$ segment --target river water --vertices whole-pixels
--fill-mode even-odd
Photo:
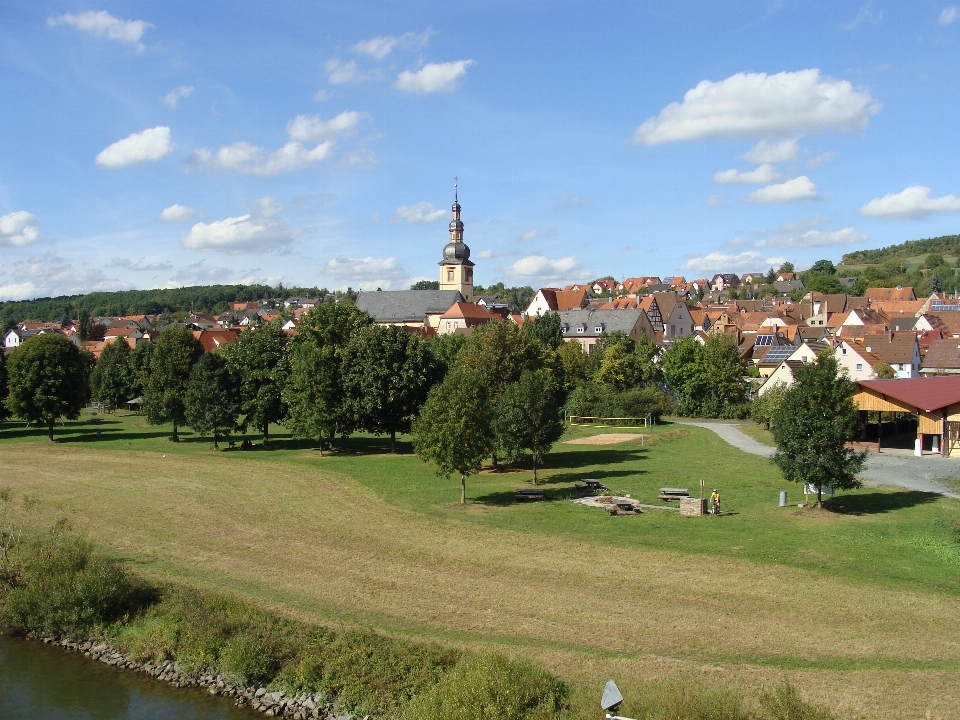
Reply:
[[[0,635],[0,718],[7,720],[249,720],[261,718],[260,714],[248,709],[237,708],[230,699],[210,695],[207,691],[195,688],[174,688],[143,673],[116,669],[86,658],[79,654],[31,641]]]

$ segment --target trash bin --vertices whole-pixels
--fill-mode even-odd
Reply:
[[[787,507],[787,492],[782,490],[779,494],[779,507]]]

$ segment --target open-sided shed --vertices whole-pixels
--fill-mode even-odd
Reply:
[[[926,435],[934,437],[933,449],[949,456],[955,452],[960,453],[960,376],[936,376],[920,378],[858,381],[854,401],[864,419],[868,411],[910,413],[917,416],[917,455]]]

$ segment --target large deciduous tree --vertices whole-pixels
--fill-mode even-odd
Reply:
[[[551,375],[543,370],[524,372],[519,381],[506,388],[497,405],[493,425],[497,444],[512,456],[527,451],[531,452],[533,467],[533,484],[537,485],[537,470],[543,458],[562,434],[564,429],[561,414],[560,391]]]
[[[745,371],[736,346],[729,336],[721,334],[712,334],[704,345],[691,336],[673,344],[664,354],[662,366],[663,377],[680,404],[681,413],[685,415],[713,417],[723,416],[731,406],[743,404],[745,393],[742,377]]]
[[[4,420],[8,417],[9,413],[6,406],[6,399],[8,395],[8,381],[6,361],[6,355],[0,351],[0,421]]]
[[[855,384],[843,375],[838,375],[838,363],[832,352],[828,350],[821,352],[816,361],[799,367],[794,372],[794,382],[784,393],[773,428],[773,433],[777,448],[774,460],[787,480],[817,486],[818,505],[822,505],[822,487],[826,485],[839,489],[852,489],[860,486],[856,475],[865,465],[867,455],[846,447],[846,443],[855,438],[858,424],[858,411],[853,401]]]
[[[187,385],[185,399],[185,416],[187,423],[193,430],[202,435],[213,434],[214,448],[218,450],[220,437],[228,437],[236,427],[241,408],[239,381],[236,375],[230,369],[226,360],[218,354],[209,353],[202,356],[192,369]]]
[[[124,338],[117,338],[114,342],[106,344],[98,359],[91,375],[91,388],[94,399],[112,407],[119,407],[135,396],[136,388],[130,358],[132,350]]]
[[[523,332],[528,339],[538,341],[550,349],[557,350],[564,341],[562,325],[559,313],[553,312],[548,312],[538,317],[531,317],[523,324]]]
[[[76,419],[89,398],[89,379],[87,362],[79,348],[62,335],[53,332],[30,337],[10,355],[7,367],[8,377],[8,394],[5,405],[12,414],[29,422],[35,422],[47,427],[49,440],[54,440],[54,423],[61,418]]]
[[[290,373],[282,391],[282,397],[288,408],[286,423],[296,437],[317,438],[322,452],[323,440],[327,439],[331,447],[336,433],[349,433],[353,428],[343,384],[343,353],[353,334],[372,323],[372,318],[349,302],[321,303],[303,315],[289,353]]]
[[[435,463],[438,477],[449,478],[451,474],[459,474],[461,489],[460,504],[466,503],[465,481],[467,476],[479,472],[483,460],[491,451],[490,432],[491,409],[483,389],[472,372],[456,369],[447,375],[443,382],[433,388],[419,416],[413,423],[413,440],[415,452],[425,462]]]
[[[275,321],[262,327],[242,333],[236,340],[222,347],[219,351],[227,361],[231,370],[240,380],[241,411],[243,415],[242,429],[251,424],[262,433],[264,448],[268,445],[270,423],[279,423],[286,417],[287,408],[282,397],[282,387],[289,371],[286,353],[289,337],[281,328],[280,324]]]
[[[191,331],[185,327],[179,326],[162,331],[150,358],[150,372],[145,386],[144,399],[144,408],[148,422],[156,425],[173,422],[173,441],[179,442],[178,427],[186,424],[185,405],[185,398],[187,386],[193,366],[203,354],[202,347]]]
[[[377,435],[390,434],[391,452],[396,452],[396,433],[409,431],[413,419],[426,401],[428,390],[439,380],[439,363],[421,338],[399,327],[373,325],[358,330],[347,345],[344,356],[344,388],[353,422],[359,427]]]

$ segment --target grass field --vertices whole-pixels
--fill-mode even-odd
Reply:
[[[401,455],[388,455],[386,438],[353,437],[330,457],[276,429],[271,450],[212,452],[210,442],[187,434],[179,445],[168,442],[169,428],[153,428],[136,415],[82,419],[57,430],[60,441],[50,444],[40,432],[10,423],[0,426],[0,484],[41,497],[46,520],[65,514],[78,529],[131,563],[142,574],[237,594],[269,608],[323,624],[374,627],[396,635],[477,648],[491,647],[541,662],[575,685],[574,702],[584,717],[595,717],[602,683],[613,676],[628,698],[650,679],[680,676],[693,683],[724,682],[751,688],[785,677],[845,718],[960,718],[960,546],[953,542],[951,526],[960,523],[960,502],[906,490],[870,488],[838,496],[831,511],[777,507],[778,491],[797,493],[768,461],[733,450],[707,429],[666,424],[644,432],[646,438],[610,445],[558,444],[542,472],[548,503],[514,504],[513,491],[531,480],[531,471],[488,471],[467,480],[469,504],[460,508],[458,479],[439,479],[400,442]],[[682,519],[672,510],[650,510],[637,517],[616,517],[568,502],[575,480],[599,478],[613,490],[655,505],[659,486],[720,488],[726,516]],[[596,428],[573,428],[564,440],[606,432]]]

